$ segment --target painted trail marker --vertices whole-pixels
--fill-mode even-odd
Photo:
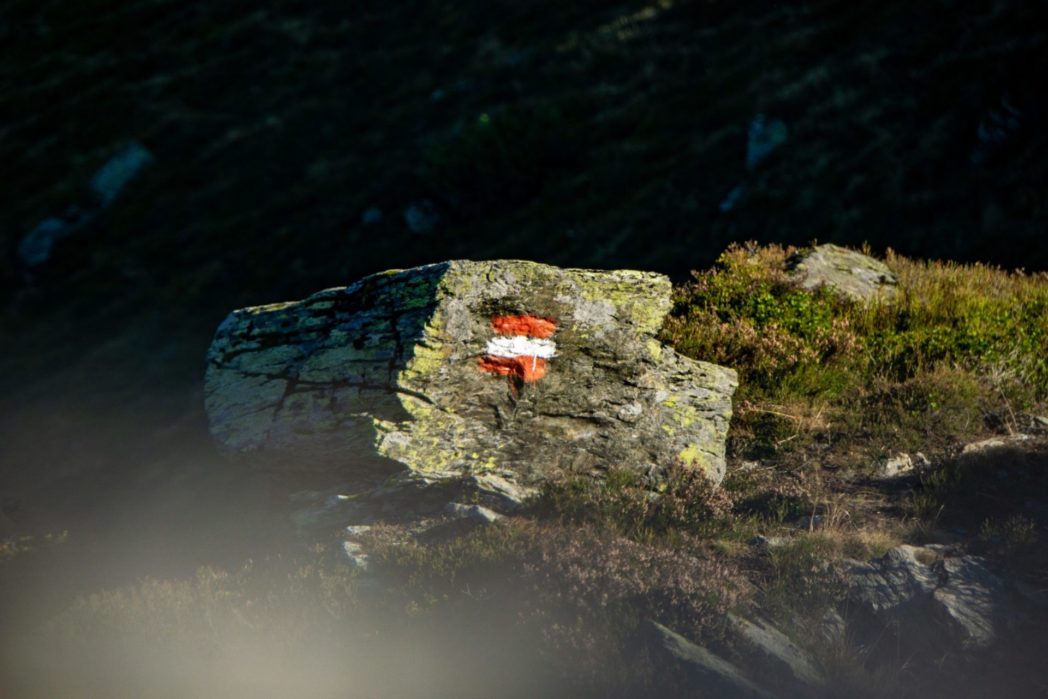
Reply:
[[[491,324],[497,335],[487,342],[486,353],[481,360],[481,368],[491,373],[520,379],[526,383],[535,383],[546,375],[548,360],[556,356],[556,344],[551,338],[557,327],[555,321],[531,315],[506,315],[492,317]]]
[[[565,269],[519,260],[457,261],[377,274],[347,286],[322,291],[304,300],[236,310],[219,326],[209,352],[205,399],[212,433],[229,450],[244,454],[260,468],[331,471],[341,482],[374,481],[387,485],[396,473],[413,483],[445,483],[485,472],[529,488],[564,474],[601,474],[611,465],[624,465],[653,480],[676,462],[701,470],[715,483],[723,478],[725,446],[736,379],[733,370],[684,357],[658,341],[658,333],[673,303],[670,279],[650,272]],[[520,388],[541,386],[521,399]]]

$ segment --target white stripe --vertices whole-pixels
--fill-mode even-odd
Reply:
[[[508,358],[513,358],[521,356],[528,356],[546,359],[552,358],[555,354],[556,345],[552,340],[535,338],[517,335],[519,336],[498,336],[491,339],[487,344],[486,353],[492,356]]]

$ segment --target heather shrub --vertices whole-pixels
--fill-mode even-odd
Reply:
[[[733,245],[721,255],[716,266],[677,289],[674,308],[662,336],[687,356],[732,366],[741,376],[731,444],[735,453],[764,457],[819,449],[824,457],[861,464],[872,455],[908,447],[938,452],[987,432],[1014,429],[1018,414],[1044,406],[1048,396],[1048,278],[979,265],[911,261],[889,251],[885,261],[898,277],[898,294],[892,299],[866,304],[839,297],[824,289],[804,291],[784,271],[795,248]]]

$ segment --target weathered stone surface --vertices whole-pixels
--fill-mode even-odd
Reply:
[[[1008,627],[1014,615],[1010,602],[1012,595],[1007,583],[986,569],[977,557],[955,555],[943,547],[920,547],[901,544],[882,557],[866,563],[855,563],[848,572],[850,609],[852,614],[873,619],[877,628],[863,631],[860,635],[875,638],[882,636],[885,626],[896,630],[899,642],[921,652],[941,653],[989,647],[997,638],[1000,630]]]
[[[805,693],[805,690],[821,687],[825,681],[808,655],[782,632],[764,620],[749,620],[735,615],[728,614],[738,642],[752,663],[760,671],[761,683],[768,687],[776,687],[780,696],[789,693]]]
[[[525,261],[451,262],[379,274],[346,287],[322,291],[302,301],[242,309],[231,313],[219,327],[207,357],[206,404],[214,436],[230,450],[253,453],[259,461],[289,469],[338,467],[344,472],[380,472],[430,482],[490,473],[526,487],[555,474],[596,472],[609,467],[625,467],[656,474],[676,460],[702,470],[716,483],[723,477],[725,440],[737,378],[733,370],[684,358],[654,339],[671,304],[669,279],[656,273],[562,269]],[[540,349],[549,356],[487,362],[498,327],[550,335]],[[532,318],[523,324],[495,318]],[[505,337],[500,347],[518,346]]]
[[[48,217],[23,237],[18,246],[18,258],[24,268],[31,270],[48,262],[55,246],[63,240],[78,234],[90,225],[104,209],[110,206],[133,179],[154,160],[153,155],[141,144],[133,141],[117,152],[94,174],[89,183],[89,198],[80,205],[70,205],[62,215]]]
[[[862,301],[878,298],[889,298],[896,293],[897,277],[884,263],[864,254],[831,244],[825,244],[798,255],[791,263],[792,273],[803,288],[814,289],[823,285],[845,296]]]
[[[734,665],[662,624],[649,620],[648,629],[656,645],[683,664],[693,677],[696,688],[702,690],[702,696],[712,696],[756,698],[767,699],[774,696],[759,687],[746,677],[742,671]]]
[[[503,518],[503,515],[481,505],[452,502],[447,505],[445,509],[447,513],[457,518],[467,518],[481,523],[488,524],[493,523]]]
[[[914,454],[902,453],[896,454],[880,463],[874,474],[876,478],[888,480],[912,476],[926,470],[931,466],[930,462],[924,454],[919,451]]]

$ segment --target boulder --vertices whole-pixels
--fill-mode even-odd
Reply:
[[[669,628],[652,620],[647,620],[647,631],[656,654],[660,651],[679,662],[684,670],[690,677],[692,686],[701,692],[701,696],[711,696],[753,699],[769,699],[775,695],[765,691],[747,677],[744,672],[731,663]]]
[[[825,684],[825,679],[815,666],[810,656],[781,631],[766,620],[760,619],[751,620],[732,614],[728,614],[740,651],[749,659],[749,664],[757,670],[762,684],[767,687],[774,687],[778,696],[810,694]]]
[[[737,374],[733,370],[680,356],[655,338],[671,305],[671,283],[665,276],[647,272],[564,269],[530,262],[504,261],[455,261],[373,275],[351,285],[319,292],[304,300],[235,310],[220,325],[208,353],[205,392],[211,432],[230,451],[249,455],[259,464],[286,470],[335,469],[342,475],[429,483],[482,476],[489,489],[514,501],[546,478],[565,474],[596,474],[610,467],[632,468],[654,478],[675,462],[701,470],[716,484],[725,474],[725,444]]]
[[[846,297],[859,301],[868,301],[876,298],[889,299],[897,293],[897,277],[883,262],[864,254],[831,244],[825,244],[797,254],[790,262],[791,274],[803,288],[812,289],[824,286]]]
[[[853,563],[847,573],[849,584],[849,624],[857,638],[866,638],[886,646],[886,652],[927,653],[937,657],[991,647],[1001,634],[1014,628],[1023,616],[1012,588],[1007,582],[990,572],[980,558],[955,553],[945,547],[900,545],[882,557],[865,563]]]
[[[904,453],[898,453],[886,459],[878,464],[873,475],[876,479],[885,480],[901,479],[917,475],[928,470],[932,464],[921,451],[914,454]]]

